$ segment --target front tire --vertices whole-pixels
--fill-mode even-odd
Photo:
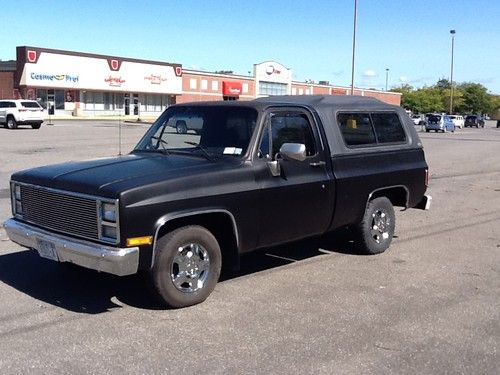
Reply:
[[[150,273],[154,290],[161,303],[170,308],[181,308],[201,303],[210,295],[218,281],[221,269],[221,250],[215,237],[206,228],[199,226],[186,226],[177,229],[164,236],[157,242],[154,265]]]
[[[355,243],[359,251],[365,254],[372,255],[384,252],[390,245],[394,234],[395,226],[395,215],[393,206],[390,200],[385,197],[380,197],[372,200],[368,203],[362,220],[355,228],[357,236]]]
[[[13,116],[9,116],[7,119],[7,128],[11,130],[16,129],[17,129],[17,123]]]
[[[31,124],[32,129],[40,129],[41,125],[41,123],[33,123],[35,124]]]

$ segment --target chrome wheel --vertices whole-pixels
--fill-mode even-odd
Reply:
[[[12,117],[8,117],[7,122],[7,128],[12,130],[17,128],[17,124],[16,120]]]
[[[179,291],[187,293],[193,293],[203,288],[209,276],[210,260],[207,250],[201,245],[197,243],[192,243],[179,247],[176,254],[174,256],[171,268],[171,279],[174,285]]]
[[[371,231],[370,232],[372,237],[375,242],[379,244],[384,241],[388,239],[390,235],[389,231],[391,227],[391,221],[389,216],[385,212],[381,210],[376,210],[372,215]]]

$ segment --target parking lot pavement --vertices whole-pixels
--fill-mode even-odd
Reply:
[[[0,374],[49,373],[283,373],[294,374],[313,373],[334,374],[373,373],[433,373],[496,374],[500,365],[500,191],[500,130],[489,124],[483,129],[463,129],[451,134],[420,133],[425,149],[431,175],[429,193],[434,197],[431,211],[410,210],[397,213],[396,238],[387,253],[375,256],[358,256],[346,244],[333,240],[312,240],[244,257],[240,274],[222,280],[206,303],[181,310],[160,310],[146,295],[141,278],[136,276],[122,278],[53,263],[13,244],[0,230]],[[8,180],[12,171],[44,164],[95,157],[113,156],[118,153],[118,124],[104,122],[92,123],[56,122],[54,126],[42,126],[41,130],[21,129],[13,132],[0,128],[0,219],[2,223],[10,214]],[[127,123],[122,128],[122,152],[129,151],[148,127]]]

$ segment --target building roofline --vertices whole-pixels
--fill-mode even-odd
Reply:
[[[179,63],[161,62],[163,61],[149,60],[130,58],[121,56],[107,55],[98,54],[73,51],[54,49],[46,48],[31,46],[17,46],[17,49],[29,49],[38,51],[43,52],[66,55],[96,58],[103,59],[115,59],[123,61],[138,63],[167,66],[183,66]]]

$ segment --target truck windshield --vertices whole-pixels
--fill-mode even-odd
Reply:
[[[152,126],[138,144],[133,151],[158,151],[166,154],[180,152],[192,152],[201,151],[200,154],[208,158],[211,156],[226,155],[239,156],[245,153],[256,124],[257,116],[257,111],[251,108],[234,106],[191,106],[187,105],[172,107],[166,110]]]

